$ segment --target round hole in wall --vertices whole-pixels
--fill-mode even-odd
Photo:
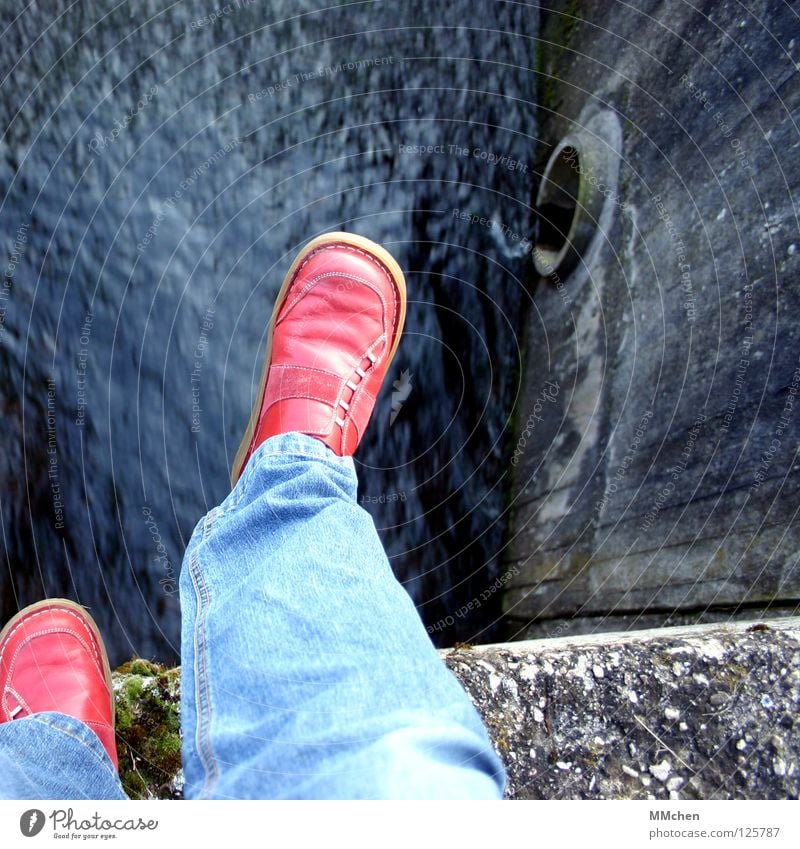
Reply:
[[[550,276],[557,272],[563,274],[573,269],[589,244],[596,229],[604,198],[596,187],[604,184],[606,168],[604,158],[598,155],[597,145],[575,134],[564,139],[557,145],[546,166],[536,199],[537,225],[533,258],[537,272],[543,276]]]
[[[575,215],[579,192],[579,176],[580,158],[577,149],[571,145],[567,145],[555,153],[547,167],[537,202],[538,228],[536,246],[543,264],[552,268],[556,265],[558,256],[566,244]]]

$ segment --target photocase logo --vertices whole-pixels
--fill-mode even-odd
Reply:
[[[78,815],[83,818],[76,818],[74,809],[70,807],[65,809],[55,808],[47,816],[39,809],[29,809],[21,815],[19,823],[21,833],[27,837],[33,837],[41,833],[49,819],[54,838],[71,839],[100,839],[104,840],[116,838],[119,833],[139,831],[155,831],[159,826],[159,820],[155,819],[144,820],[141,816],[137,817],[110,819],[103,817],[97,810],[92,814]]]
[[[399,379],[391,383],[395,390],[392,394],[390,421],[390,427],[393,425],[403,405],[408,398],[412,390],[411,375],[408,370],[403,370]]]
[[[44,827],[45,821],[45,815],[41,810],[35,809],[30,809],[22,814],[20,821],[20,830],[24,836],[31,837],[38,835]]]

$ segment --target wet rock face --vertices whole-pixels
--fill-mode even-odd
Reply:
[[[796,798],[800,790],[800,740],[796,730],[800,691],[800,619],[785,625],[691,628],[644,632],[639,635],[523,643],[449,652],[444,659],[466,688],[486,722],[496,748],[508,767],[508,798],[767,799]]]

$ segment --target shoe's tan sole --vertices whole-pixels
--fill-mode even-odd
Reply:
[[[52,608],[66,608],[79,614],[87,623],[93,632],[100,649],[105,680],[111,697],[111,725],[115,728],[115,705],[113,684],[110,666],[103,638],[97,625],[93,618],[84,607],[68,599],[52,598],[31,604],[20,611],[7,623],[0,633],[0,647],[10,631],[31,614],[37,611]]]
[[[301,250],[286,275],[276,299],[269,325],[265,356],[257,399],[252,411],[244,436],[234,459],[231,475],[231,486],[235,486],[240,476],[244,459],[249,449],[259,418],[272,354],[273,336],[275,321],[297,269],[308,257],[311,253],[326,245],[335,244],[344,244],[358,248],[375,257],[388,271],[395,281],[400,294],[400,307],[394,341],[386,363],[387,370],[395,354],[401,337],[406,315],[406,286],[404,276],[396,260],[381,246],[364,237],[344,232],[332,232],[318,236]]]

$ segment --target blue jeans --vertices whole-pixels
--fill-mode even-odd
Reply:
[[[470,699],[437,655],[408,595],[394,578],[370,516],[356,504],[357,482],[352,458],[340,458],[315,438],[293,433],[269,438],[253,455],[232,493],[197,525],[186,552],[180,582],[182,613],[182,713],[185,795],[190,798],[501,798],[505,774]],[[122,787],[98,739],[85,725],[59,714],[41,714],[0,725],[0,795],[9,798],[124,798]]]

